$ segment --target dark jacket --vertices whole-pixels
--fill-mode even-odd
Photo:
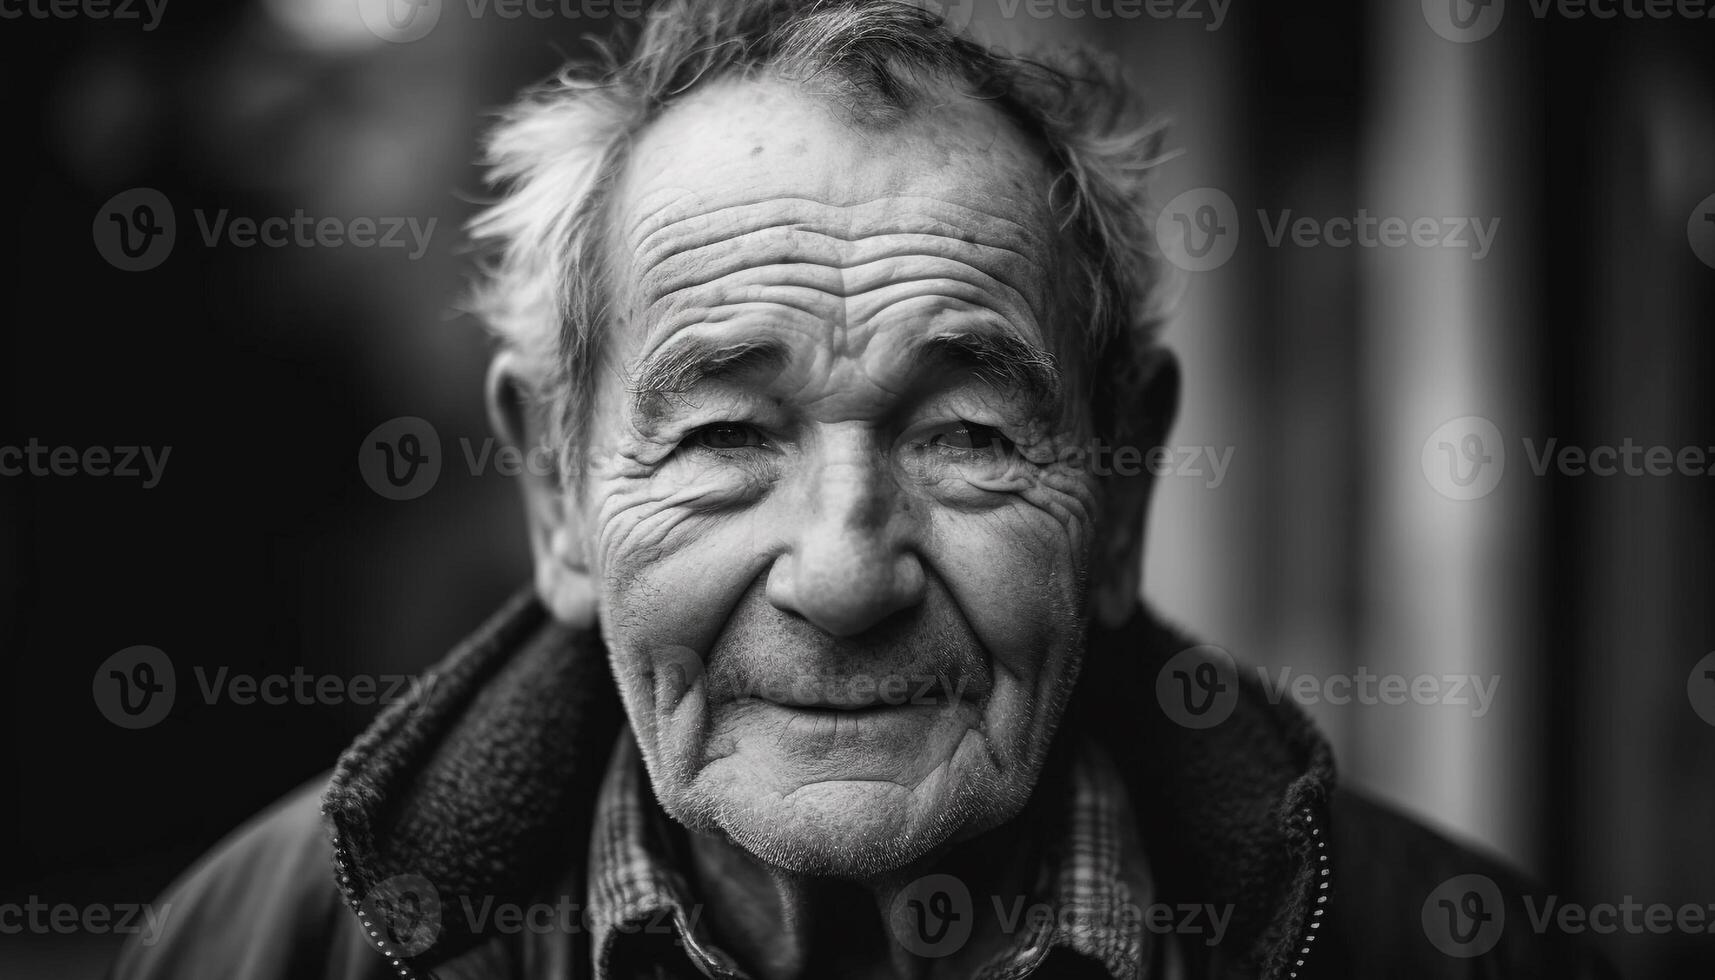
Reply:
[[[588,978],[588,943],[542,942],[532,931],[469,912],[504,904],[581,903],[592,805],[623,718],[599,636],[565,631],[529,596],[520,596],[435,668],[437,679],[410,701],[392,705],[345,753],[331,777],[301,788],[228,839],[168,891],[165,934],[150,948],[133,941],[114,968],[116,980],[354,980],[385,977]],[[1564,938],[1532,931],[1520,899],[1526,888],[1508,870],[1336,785],[1331,749],[1290,699],[1271,704],[1254,681],[1235,677],[1240,693],[1230,717],[1198,731],[1171,721],[1156,697],[1156,677],[1165,659],[1195,644],[1141,611],[1123,631],[1095,635],[1066,725],[1101,738],[1125,775],[1161,901],[1231,907],[1231,921],[1220,945],[1187,944],[1193,976],[1450,978],[1610,976]],[[1431,899],[1443,881],[1474,874],[1494,882],[1506,906],[1498,941],[1477,956],[1449,955],[1429,935],[1459,909]],[[400,935],[365,897],[399,876],[431,883],[441,911],[420,907],[435,932]]]

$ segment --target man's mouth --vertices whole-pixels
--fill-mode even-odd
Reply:
[[[957,703],[965,693],[965,684],[962,680],[938,674],[896,675],[880,678],[861,675],[836,677],[808,677],[793,683],[778,685],[759,685],[748,695],[775,705],[800,711],[832,714],[852,714],[875,713],[900,708],[944,707]]]

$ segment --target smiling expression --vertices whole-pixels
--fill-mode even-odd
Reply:
[[[710,84],[666,113],[639,137],[610,215],[614,321],[606,334],[579,506],[600,591],[600,617],[624,701],[662,806],[691,829],[725,835],[770,864],[806,873],[866,876],[900,867],[1015,815],[1032,790],[1082,655],[1090,543],[1099,519],[1101,490],[1092,476],[1055,462],[1086,430],[1067,376],[1069,328],[1054,318],[1061,273],[1041,154],[994,108],[950,94],[885,125],[856,123],[801,86],[759,79]]]

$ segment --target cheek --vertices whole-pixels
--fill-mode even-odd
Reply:
[[[927,555],[976,635],[1004,669],[1020,677],[1030,678],[1061,653],[1068,638],[1081,636],[1096,499],[1092,485],[1078,477],[1043,479],[1002,506],[980,511],[941,508],[936,515]]]
[[[641,747],[669,785],[700,753],[709,718],[705,659],[754,580],[767,568],[763,550],[757,546],[756,517],[747,509],[707,510],[695,505],[696,496],[675,481],[639,478],[591,482],[592,499],[603,501],[592,519],[594,570],[600,580],[600,618],[617,679]]]
[[[767,568],[761,515],[756,508],[741,505],[750,492],[737,484],[748,481],[692,479],[667,467],[652,474],[611,478],[591,484],[592,498],[601,501],[593,517],[593,569],[601,583],[602,617],[623,626],[626,634],[700,650],[708,650],[744,592]]]

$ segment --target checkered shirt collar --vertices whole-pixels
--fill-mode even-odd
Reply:
[[[1135,817],[1119,773],[1098,745],[1080,740],[1062,789],[1064,801],[1042,826],[1055,836],[1044,852],[1033,902],[1052,914],[1027,916],[1004,949],[978,973],[979,980],[1017,980],[1031,975],[1062,950],[1098,964],[1112,980],[1166,980],[1160,959],[1177,960],[1144,925],[1142,913],[1151,901],[1152,889]],[[695,975],[744,980],[749,976],[711,940],[686,875],[684,856],[675,844],[675,831],[654,800],[635,740],[627,729],[618,740],[598,799],[591,841],[588,906],[595,980],[631,980],[614,975],[623,950],[646,937],[672,940]],[[999,900],[985,909],[980,898],[972,905],[977,915],[1017,908]]]

